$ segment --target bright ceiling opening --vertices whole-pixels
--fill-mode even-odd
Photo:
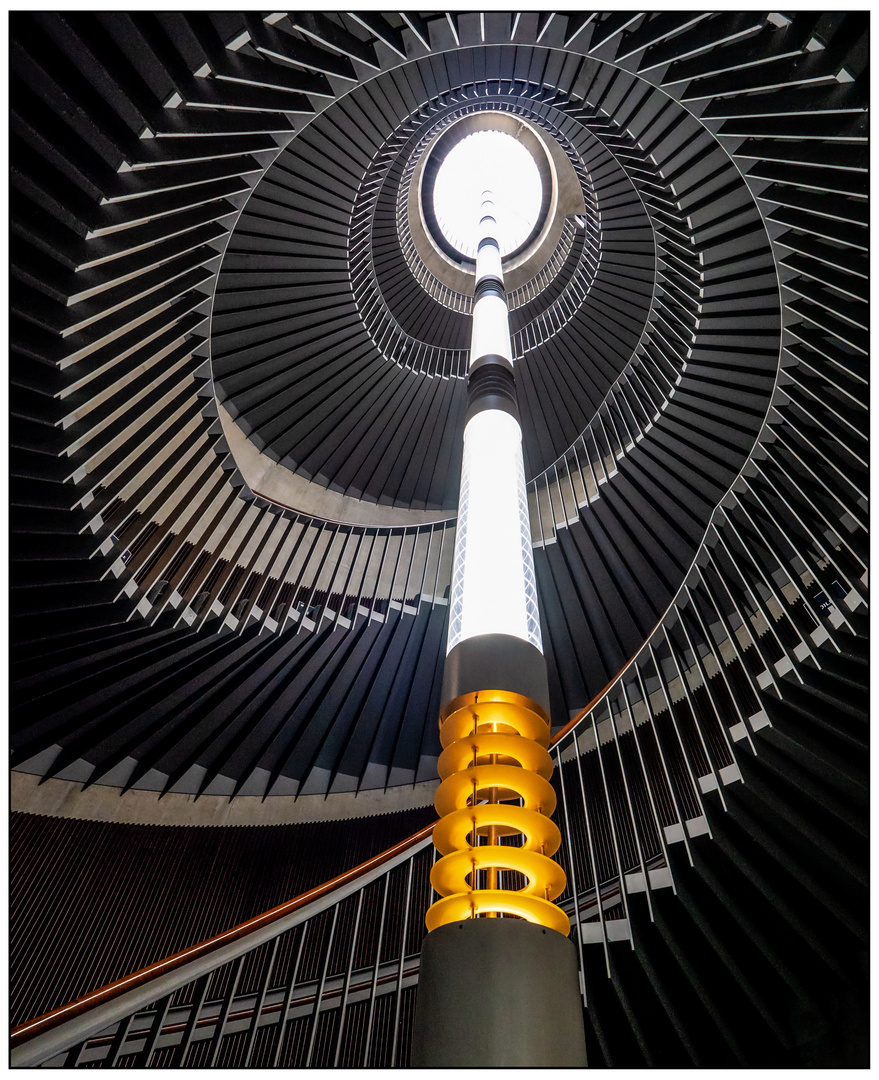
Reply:
[[[434,207],[437,223],[447,241],[464,256],[475,259],[476,248],[475,240],[482,192],[487,188],[493,192],[497,211],[500,250],[503,257],[517,249],[528,237],[537,222],[542,202],[542,187],[538,168],[530,152],[511,135],[495,130],[480,130],[464,138],[453,147],[438,170],[434,188]]]

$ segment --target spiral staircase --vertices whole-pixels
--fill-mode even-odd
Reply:
[[[431,852],[423,837],[436,784],[437,727],[464,411],[470,295],[425,252],[416,194],[436,142],[458,122],[487,112],[536,130],[575,184],[582,213],[560,213],[552,252],[509,294],[539,600],[550,680],[567,905],[579,949],[591,1066],[854,1067],[865,1064],[867,973],[867,13],[519,12],[515,13],[12,13],[10,20],[11,649],[13,1023],[20,1025],[302,894],[231,959],[214,943],[210,967],[188,952],[175,985],[154,983],[100,1026],[76,1031],[33,1064],[80,1066],[406,1065]],[[356,886],[334,876],[367,861]]]

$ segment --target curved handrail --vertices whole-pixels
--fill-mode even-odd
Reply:
[[[229,929],[138,970],[37,1017],[17,1025],[11,1032],[11,1048],[18,1047],[99,1005],[104,1005],[123,994],[143,986],[195,960],[204,958],[220,948],[262,929],[354,881],[406,851],[431,835],[436,823],[431,823],[412,835],[366,861],[286,902]],[[633,661],[633,656],[612,680],[551,739],[550,746],[554,745],[584,718],[618,680]]]
[[[435,823],[431,823],[414,834],[353,868],[259,915],[82,996],[45,1014],[16,1026],[11,1033],[11,1046],[15,1048],[100,1005],[104,1005],[123,994],[136,989],[191,962],[205,957],[225,946],[264,928],[349,884],[406,851],[431,835]]]

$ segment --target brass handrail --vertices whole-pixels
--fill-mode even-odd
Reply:
[[[436,823],[431,823],[414,834],[353,868],[255,917],[94,990],[74,1000],[18,1025],[11,1031],[11,1048],[16,1048],[99,1005],[105,1004],[122,994],[144,985],[183,966],[272,923],[323,897],[383,864],[431,835]],[[554,745],[589,713],[632,663],[631,659],[599,694],[551,739],[550,746]]]
[[[322,898],[380,866],[431,835],[435,823],[431,823],[414,834],[353,868],[313,888],[286,902],[214,936],[149,965],[37,1017],[16,1026],[11,1033],[11,1046],[15,1048],[94,1008],[156,979],[269,925]]]

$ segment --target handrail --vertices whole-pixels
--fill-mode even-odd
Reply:
[[[431,835],[435,823],[431,823],[414,834],[353,868],[280,905],[216,935],[149,965],[37,1017],[17,1025],[11,1032],[11,1047],[15,1049],[100,1005],[106,1005],[123,994],[147,985],[159,977],[166,975],[193,961],[207,957],[220,948],[258,931],[349,884],[406,851]],[[551,739],[550,745],[554,745],[583,719],[625,672],[636,657],[632,657],[612,680]]]
[[[191,961],[210,955],[214,951],[274,922],[323,897],[383,864],[432,834],[434,822],[363,863],[282,904],[214,936],[149,965],[37,1017],[16,1026],[11,1032],[11,1047],[16,1048],[99,1005],[106,1004],[122,994],[145,985],[162,975],[168,974]],[[631,659],[598,695],[550,740],[553,746],[572,729],[601,699],[631,664]]]
[[[407,852],[432,834],[435,823],[431,823],[414,834],[362,863],[288,901],[231,928],[82,996],[45,1014],[16,1026],[11,1033],[11,1046],[15,1049],[100,1006],[106,1005],[123,995],[144,987],[190,963],[207,958],[219,950],[255,933],[325,898]],[[107,1019],[102,1026],[107,1026],[113,1019]]]

